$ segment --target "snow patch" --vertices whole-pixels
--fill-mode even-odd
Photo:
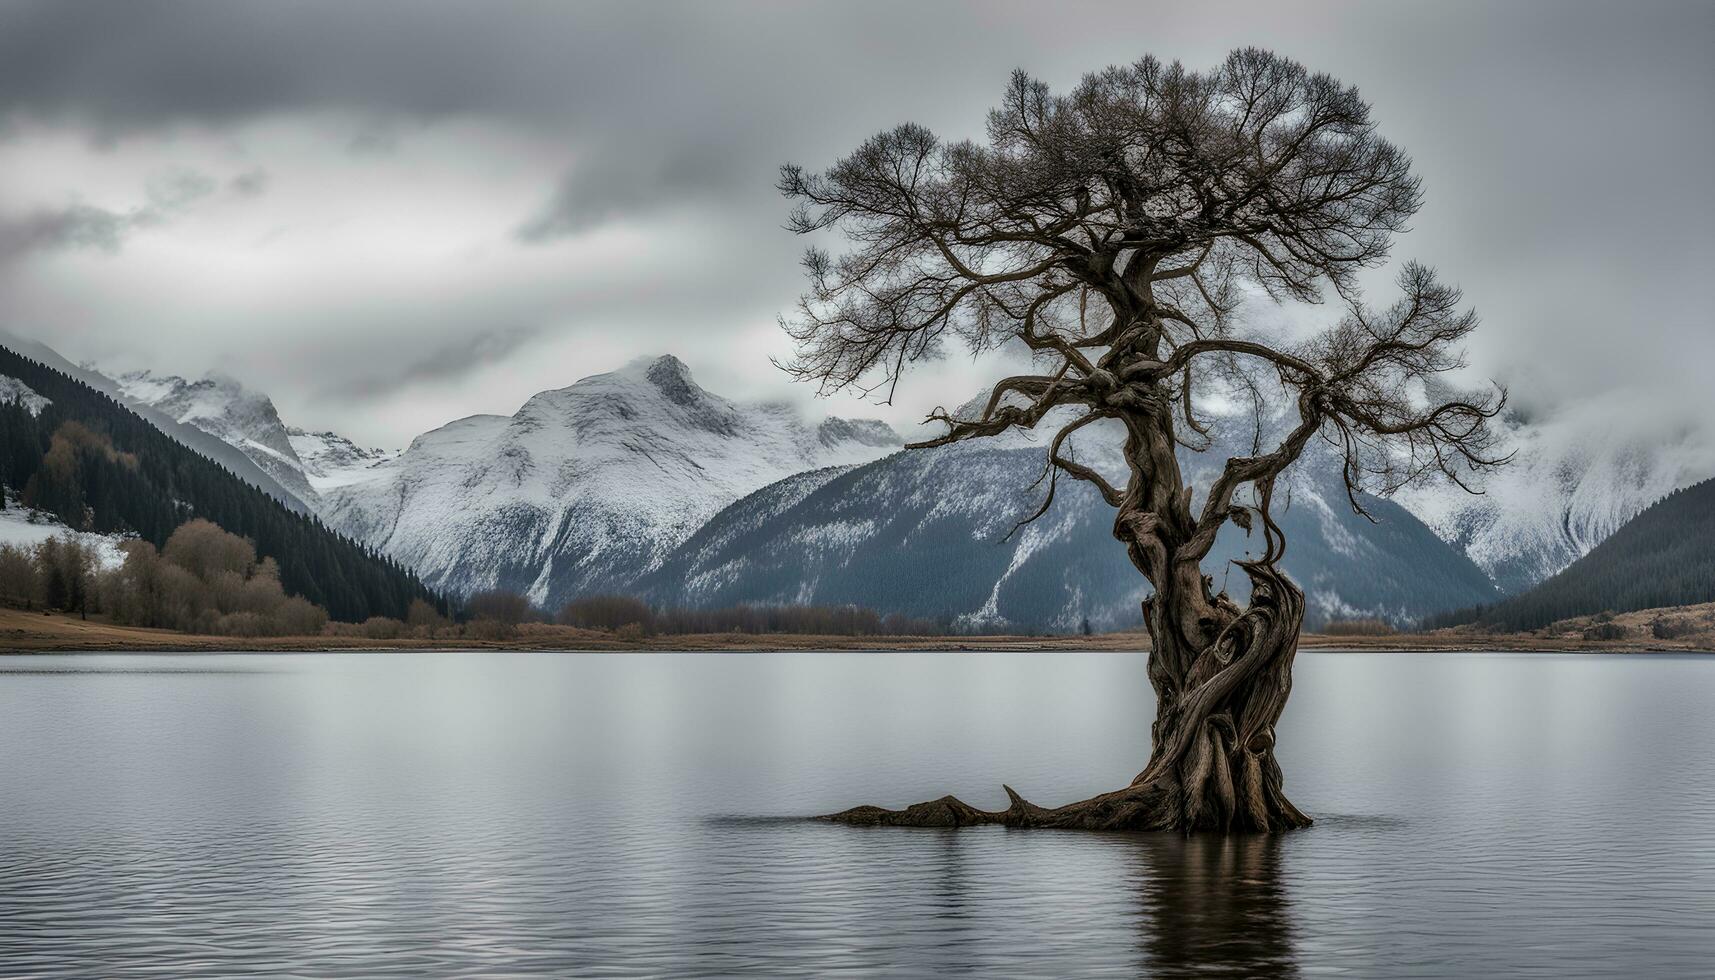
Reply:
[[[98,562],[103,569],[116,568],[123,564],[124,556],[121,545],[130,538],[119,535],[104,535],[87,532],[75,532],[45,512],[32,511],[12,498],[5,509],[0,511],[0,543],[23,548],[32,548],[44,541],[70,534],[94,550]]]
[[[31,416],[38,416],[47,405],[51,404],[51,400],[37,393],[21,380],[7,376],[0,376],[0,403],[19,402]]]
[[[1534,422],[1511,421],[1503,431],[1503,449],[1517,453],[1513,461],[1488,477],[1481,496],[1445,485],[1407,489],[1394,498],[1446,541],[1464,551],[1505,592],[1519,592],[1552,575],[1585,554],[1644,509],[1670,492],[1715,475],[1715,437],[1696,419],[1675,418],[1671,411],[1644,410],[1638,402],[1645,396],[1623,393],[1565,407],[1552,418]]]

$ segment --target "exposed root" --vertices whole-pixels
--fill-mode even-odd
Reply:
[[[817,818],[825,821],[868,826],[956,827],[989,824],[1009,826],[1095,830],[1160,830],[1173,828],[1181,810],[1172,793],[1159,787],[1131,787],[1051,810],[1028,802],[1009,786],[1003,786],[1011,802],[1007,810],[982,811],[950,795],[895,811],[868,805]]]

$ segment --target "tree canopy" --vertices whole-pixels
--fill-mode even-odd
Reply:
[[[803,260],[811,287],[784,326],[797,345],[787,371],[824,389],[892,393],[905,369],[955,342],[976,353],[1019,342],[1034,355],[1035,372],[999,379],[979,412],[934,412],[946,434],[919,445],[936,445],[1039,424],[1060,408],[1047,456],[1053,471],[1093,483],[1132,527],[1138,566],[1158,584],[1164,561],[1194,562],[1206,554],[1225,520],[1250,521],[1233,494],[1249,484],[1277,555],[1268,506],[1275,478],[1319,435],[1338,447],[1353,507],[1361,490],[1385,493],[1432,473],[1464,483],[1472,472],[1501,462],[1486,424],[1501,408],[1505,393],[1456,397],[1438,378],[1463,365],[1460,343],[1478,322],[1457,291],[1415,262],[1399,271],[1400,299],[1380,307],[1365,303],[1357,273],[1386,260],[1390,243],[1421,204],[1420,184],[1404,152],[1380,136],[1359,91],[1265,50],[1235,50],[1219,68],[1201,72],[1149,58],[1092,73],[1067,95],[1017,71],[988,119],[986,143],[945,141],[911,123],[877,134],[821,174],[785,165],[778,186],[794,203],[789,226],[798,233],[838,232],[846,250],[807,249]],[[1197,406],[1205,393],[1248,397],[1259,419],[1273,384],[1297,415],[1266,452],[1259,423],[1254,453],[1229,459],[1195,515],[1174,456],[1176,444],[1202,448],[1207,425]],[[1242,315],[1249,296],[1343,304],[1339,323],[1304,343],[1272,343]],[[1070,435],[1102,418],[1125,423],[1130,479],[1120,487],[1067,451]]]

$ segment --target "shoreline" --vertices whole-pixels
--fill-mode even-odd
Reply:
[[[274,637],[232,637],[189,634],[9,609],[0,610],[0,656],[52,653],[299,653],[493,652],[497,651],[683,653],[864,652],[1146,652],[1150,644],[1144,631],[1069,636],[985,635],[955,636],[844,636],[801,634],[690,634],[628,638],[607,632],[541,624],[524,624],[515,638],[491,641],[443,638],[378,639],[344,636]],[[1715,653],[1715,642],[1705,635],[1679,640],[1653,640],[1640,637],[1611,640],[1586,640],[1579,636],[1481,632],[1458,628],[1430,633],[1355,636],[1306,633],[1300,639],[1299,649],[1333,652],[1419,652],[1667,654]]]

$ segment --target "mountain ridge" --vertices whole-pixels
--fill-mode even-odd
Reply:
[[[457,591],[509,586],[551,605],[570,595],[626,588],[648,577],[654,594],[671,595],[653,571],[690,555],[668,556],[746,496],[783,481],[774,516],[780,517],[842,471],[899,451],[900,435],[882,422],[831,417],[807,420],[785,403],[737,403],[701,389],[686,363],[671,354],[634,360],[621,368],[531,395],[514,415],[471,415],[421,434],[401,453],[366,449],[331,431],[309,432],[283,421],[269,397],[215,374],[193,382],[172,374],[128,372],[113,379],[67,362],[56,365],[134,409],[163,431],[300,511],[318,513],[332,525],[437,573]],[[1476,563],[1503,594],[1519,594],[1570,565],[1658,498],[1696,478],[1705,462],[1691,438],[1613,431],[1566,419],[1532,422],[1514,417],[1506,431],[1520,458],[1491,479],[1487,495],[1473,498],[1454,488],[1409,488],[1392,499],[1444,541]],[[407,512],[426,480],[421,472],[401,478],[398,460],[411,453],[422,465],[451,465],[474,485],[514,499],[483,510],[484,520],[443,541],[437,525],[469,507],[441,507],[419,520]],[[1303,498],[1319,548],[1380,534],[1342,525],[1340,496],[1326,488]],[[748,427],[793,433],[770,444],[766,460],[703,460],[689,441],[731,441]],[[942,449],[942,453],[1037,448],[1037,459],[1006,464],[1004,479],[1030,482],[1040,472],[1039,435],[1009,434]],[[568,447],[600,445],[635,463],[621,478],[603,478],[575,449],[534,444],[530,433],[565,436]],[[612,412],[581,412],[590,399],[567,392],[604,377],[655,392],[645,405],[626,390],[611,390]],[[1377,597],[1353,604],[1336,589],[1311,590],[1330,600],[1321,617],[1377,611]],[[1466,603],[1487,602],[1459,581],[1462,571],[1436,586]],[[988,612],[999,610],[1005,575],[990,569]],[[1079,450],[1112,469],[1118,456],[1086,439]],[[1402,598],[1382,611],[1398,621],[1420,605]],[[1187,459],[1187,476],[1193,484],[1206,483],[1203,458]],[[1323,563],[1318,573],[1326,584],[1342,574]],[[670,416],[676,435],[648,428]],[[746,471],[741,480],[721,477],[722,465]],[[805,580],[790,595],[815,595],[815,584]],[[595,498],[624,500],[624,506],[604,507]],[[1050,548],[1040,529],[1028,539]],[[720,485],[706,498],[698,487]]]
[[[851,604],[942,620],[961,629],[1077,630],[1087,621],[1098,630],[1140,627],[1140,601],[1150,589],[1111,534],[1113,511],[1089,485],[1062,479],[1052,507],[1034,522],[1013,528],[1042,502],[1043,433],[1014,430],[999,437],[897,453],[869,463],[795,475],[755,492],[714,517],[632,588],[660,605]],[[1364,504],[1380,519],[1376,525],[1350,511],[1335,473],[1299,468],[1284,481],[1275,514],[1289,541],[1282,566],[1306,589],[1311,626],[1335,619],[1377,617],[1403,625],[1452,605],[1491,601],[1497,596],[1484,573],[1395,503],[1369,497]],[[1260,546],[1237,528],[1226,528],[1204,567],[1240,601],[1245,596],[1245,577],[1225,575],[1227,563]],[[1118,452],[1092,438],[1078,458],[1112,467]],[[1186,455],[1186,474],[1195,482],[1220,453]]]
[[[47,404],[35,415],[17,401],[0,404],[0,483],[23,491],[27,502],[78,531],[135,534],[160,548],[186,521],[203,517],[237,536],[250,539],[259,554],[275,560],[285,589],[325,608],[335,618],[358,622],[379,614],[401,619],[414,598],[440,603],[410,571],[236,476],[218,461],[201,454],[110,393],[83,383],[80,379],[7,348],[0,348],[0,376],[15,378],[40,394]]]
[[[99,372],[74,364],[47,345],[0,331],[0,348],[33,361],[106,395],[142,418],[173,440],[221,466],[244,482],[259,489],[294,511],[308,514],[310,507],[277,481],[240,450],[196,427],[180,423],[163,412],[126,397],[114,380]]]
[[[679,358],[662,354],[530,396],[513,416],[481,415],[459,419],[418,436],[400,456],[376,466],[368,478],[326,491],[324,515],[332,524],[415,567],[434,585],[462,595],[491,588],[511,588],[552,609],[574,595],[611,590],[641,574],[727,503],[787,475],[817,466],[866,460],[898,447],[901,439],[884,422],[839,419],[810,424],[786,403],[737,403],[702,389]]]
[[[1660,607],[1694,605],[1715,600],[1715,478],[1672,491],[1649,506],[1572,564],[1525,593],[1508,598],[1480,613],[1479,624],[1514,630],[1537,629],[1559,620],[1604,612],[1627,612]]]
[[[1486,477],[1482,495],[1471,495],[1452,487],[1407,488],[1395,497],[1441,536],[1482,566],[1504,594],[1519,594],[1552,577],[1597,547],[1622,526],[1669,493],[1715,475],[1715,449],[1695,427],[1652,426],[1646,431],[1627,430],[1605,404],[1572,407],[1554,418],[1527,422],[1514,418],[1505,427],[1505,447],[1517,453],[1512,461]]]
[[[201,430],[244,453],[252,462],[311,509],[316,508],[319,498],[306,477],[305,468],[271,399],[242,385],[237,379],[213,373],[193,381],[174,374],[157,374],[149,370],[134,370],[111,377],[125,398],[160,411],[182,424]]]

